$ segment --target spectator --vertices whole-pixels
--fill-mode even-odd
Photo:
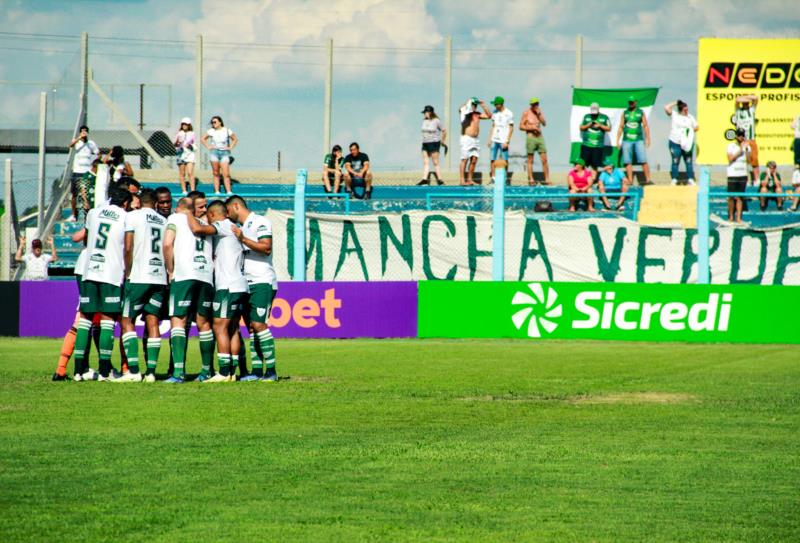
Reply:
[[[176,160],[179,172],[179,180],[181,187],[182,195],[187,194],[187,189],[186,182],[188,178],[189,191],[194,191],[196,188],[196,180],[194,176],[194,167],[196,160],[196,139],[190,117],[184,117],[181,121],[180,127],[174,139],[174,144],[176,151]]]
[[[756,142],[755,129],[756,121],[755,117],[757,104],[759,99],[757,95],[751,94],[737,97],[735,102],[736,106],[734,117],[735,126],[737,130],[744,130],[745,134],[745,142],[749,148],[749,163],[752,167],[753,177],[753,185],[755,186],[759,180],[758,148]]]
[[[695,135],[699,128],[695,119],[689,112],[688,105],[680,99],[665,105],[664,109],[666,114],[671,117],[671,129],[669,139],[669,149],[672,161],[671,166],[671,184],[676,186],[679,173],[680,162],[682,158],[685,164],[689,185],[695,185],[693,166],[693,154]]]
[[[103,162],[109,166],[109,176],[111,182],[117,182],[123,177],[133,177],[134,173],[132,168],[129,163],[125,160],[124,151],[122,146],[117,145],[113,147],[109,153],[103,158]]]
[[[490,150],[490,176],[494,181],[495,163],[499,155],[506,163],[508,162],[510,141],[513,134],[514,116],[511,110],[504,106],[504,98],[500,96],[496,96],[491,103],[495,106],[495,111],[492,115],[492,122],[491,139],[489,143]]]
[[[637,107],[637,101],[635,96],[631,95],[628,99],[628,108],[621,113],[617,137],[617,148],[621,149],[623,163],[626,169],[628,185],[633,185],[633,164],[641,164],[645,180],[641,185],[652,185],[649,166],[647,162],[646,148],[650,146],[650,133],[646,115],[642,109]]]
[[[568,185],[570,194],[591,194],[591,188],[594,174],[585,168],[585,161],[580,158],[575,161],[575,167],[568,173]],[[572,212],[576,211],[576,204],[581,201],[587,202],[587,208],[590,213],[594,211],[593,197],[584,197],[582,198],[569,198],[569,211]]]
[[[541,160],[544,178],[543,185],[549,185],[549,168],[546,145],[542,132],[542,127],[546,126],[546,119],[540,108],[539,99],[534,97],[529,100],[530,107],[523,113],[520,124],[520,130],[526,132],[527,171],[528,185],[535,186],[533,171],[534,154],[538,152]]]
[[[460,153],[460,185],[475,185],[474,178],[474,171],[479,157],[480,149],[479,133],[480,129],[479,120],[490,119],[492,115],[483,100],[473,97],[460,108],[461,124]],[[483,113],[477,111],[478,105],[483,109]]]
[[[783,193],[780,174],[777,171],[777,165],[775,161],[771,160],[767,162],[767,171],[761,173],[760,180],[760,187],[759,192],[763,194],[768,193],[779,194]],[[783,209],[783,197],[762,197],[760,200],[761,211],[765,211],[770,200],[775,200],[779,211]]]
[[[446,136],[447,132],[431,105],[426,105],[421,113],[425,116],[422,123],[422,146],[423,168],[423,178],[417,185],[430,184],[430,166],[429,162],[432,161],[434,166],[434,170],[433,174],[436,178],[437,184],[442,185],[439,157],[440,148],[446,140]]]
[[[31,244],[31,251],[23,254],[26,239],[24,236],[19,239],[19,245],[15,257],[16,262],[25,263],[25,269],[22,280],[39,281],[48,280],[48,268],[50,263],[58,260],[57,252],[52,237],[47,238],[47,242],[52,254],[43,254],[43,245],[41,239],[34,239]]]
[[[100,158],[96,158],[91,165],[90,169],[79,178],[76,184],[76,189],[77,195],[80,200],[80,205],[84,213],[84,218],[91,209],[95,207],[96,200],[97,170],[101,162]]]
[[[74,221],[78,220],[78,208],[77,204],[78,190],[78,182],[83,176],[87,172],[91,170],[94,162],[100,153],[100,151],[95,142],[89,139],[89,128],[85,125],[81,125],[78,136],[72,139],[69,148],[74,147],[75,151],[72,170],[71,187],[71,206],[72,216],[67,220]]]
[[[581,153],[580,157],[584,162],[587,167],[591,167],[594,171],[596,176],[604,161],[605,134],[611,131],[610,121],[607,115],[600,113],[599,103],[595,102],[590,105],[590,113],[585,115],[580,126],[582,137]]]
[[[343,154],[341,146],[336,143],[329,154],[325,155],[323,166],[322,180],[324,185],[324,189],[326,193],[333,193],[338,194],[340,187],[342,174],[341,170],[343,161]]]
[[[130,208],[132,210],[141,209],[141,203],[140,199],[141,189],[141,184],[135,179],[131,177],[125,177],[117,181],[116,185],[123,189],[131,193],[132,197]]]
[[[794,132],[793,148],[794,156],[793,164],[796,166],[800,165],[800,114],[791,122],[791,127]]]
[[[606,191],[626,193],[629,189],[630,181],[625,172],[619,168],[615,168],[612,160],[608,158],[604,162],[603,169],[600,173],[598,180],[598,191],[600,192],[602,201],[605,209],[610,210],[612,207],[606,195]],[[622,211],[626,197],[621,195],[613,208]]]
[[[793,171],[792,180],[792,188],[795,195],[793,199],[793,204],[790,208],[790,211],[797,211],[800,204],[800,185],[800,164],[796,164]]]
[[[365,188],[363,199],[370,200],[372,191],[372,174],[370,170],[370,163],[368,155],[361,152],[358,143],[354,142],[349,145],[350,152],[344,160],[345,174],[345,182],[347,190],[355,196],[356,194],[354,190],[356,186],[364,186]]]
[[[736,141],[730,143],[727,148],[728,167],[727,168],[728,192],[737,193],[741,193],[745,192],[747,185],[747,156],[749,149],[746,143],[746,135],[744,129],[736,129]],[[742,219],[743,202],[744,198],[740,196],[728,197],[728,220],[733,222],[740,223]]]
[[[211,119],[211,128],[202,137],[201,142],[210,151],[209,160],[212,166],[212,171],[215,193],[219,195],[220,187],[220,175],[223,177],[224,187],[228,194],[232,194],[230,174],[230,164],[233,162],[232,151],[238,143],[238,138],[234,132],[225,126],[221,116],[213,116]]]

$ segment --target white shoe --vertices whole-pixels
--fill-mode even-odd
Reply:
[[[123,383],[128,382],[142,382],[143,378],[141,373],[136,373],[126,372],[120,377],[113,380],[115,382],[119,382]]]
[[[103,374],[98,374],[97,381],[100,382],[113,382],[119,379],[114,375],[114,372],[110,372],[108,377],[105,377],[101,375]]]
[[[671,184],[672,186],[676,186],[677,184],[677,179],[672,178],[674,179],[671,180]]]
[[[688,181],[688,185],[693,186],[697,185],[696,184],[695,180],[691,178],[689,178]]]
[[[93,381],[98,379],[99,375],[94,369],[90,368],[87,371],[82,374],[81,375],[81,380],[84,381]]]
[[[154,383],[156,382],[156,378],[155,374],[146,374],[143,379],[143,382],[150,383]]]
[[[216,373],[215,375],[208,379],[202,382],[205,383],[212,383],[229,382],[230,376],[224,376],[220,373]]]
[[[72,379],[75,382],[79,382],[83,381],[83,378],[81,374],[75,374]]]
[[[232,374],[228,376],[228,382],[236,382],[237,380],[237,378],[235,374]]]

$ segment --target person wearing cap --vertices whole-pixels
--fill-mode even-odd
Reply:
[[[580,158],[584,161],[585,165],[595,170],[595,176],[602,166],[604,159],[605,136],[611,129],[611,124],[608,116],[600,112],[599,104],[595,102],[590,105],[590,112],[584,115],[580,127],[582,142],[580,154]]]
[[[600,173],[598,179],[598,189],[603,205],[606,210],[611,210],[612,207],[605,192],[612,192],[625,193],[629,190],[630,182],[626,174],[622,169],[614,167],[614,163],[610,158],[606,158],[603,164],[603,168]],[[612,209],[622,210],[626,198],[624,195],[619,197]]]
[[[490,156],[490,177],[494,180],[495,162],[499,156],[508,163],[510,142],[513,134],[514,116],[510,109],[506,108],[504,104],[504,98],[501,96],[496,96],[491,103],[495,106],[495,110],[491,117],[492,119],[492,127],[490,140],[487,146],[491,149]]]
[[[617,148],[621,150],[622,156],[622,162],[626,169],[628,184],[633,185],[633,164],[641,164],[645,179],[642,185],[652,185],[649,166],[647,162],[646,147],[650,147],[650,132],[645,112],[637,106],[637,98],[631,94],[628,99],[628,108],[621,113],[616,144]]]
[[[796,195],[800,194],[800,164],[796,164],[793,171],[792,180],[792,189],[794,194]],[[795,196],[792,201],[792,205],[789,209],[789,211],[797,211],[800,204],[800,196]]]
[[[439,157],[440,148],[446,140],[446,130],[431,105],[426,105],[421,112],[424,116],[421,129],[422,131],[422,144],[423,174],[422,179],[417,185],[429,184],[430,168],[430,161],[432,161],[434,166],[434,170],[433,174],[436,178],[437,184],[442,185]]]
[[[671,159],[671,185],[677,185],[677,181],[681,159],[684,160],[689,185],[695,185],[693,166],[693,155],[695,135],[699,128],[696,120],[689,112],[688,104],[679,99],[664,106],[664,111],[671,119],[671,128],[668,143]]]
[[[181,187],[182,195],[187,195],[187,189],[186,182],[188,178],[190,192],[196,190],[196,180],[194,176],[194,167],[196,160],[196,141],[190,117],[184,117],[181,121],[179,129],[174,139],[174,143],[179,174],[179,180]]]
[[[781,175],[777,172],[777,163],[773,160],[767,161],[767,171],[761,173],[760,178],[760,185],[759,192],[763,194],[769,193],[778,194],[783,194]],[[770,200],[776,201],[778,211],[783,209],[783,197],[760,197],[760,206],[762,211],[766,210]]]
[[[756,143],[755,126],[756,128],[756,107],[759,99],[758,95],[753,94],[736,97],[735,104],[734,123],[737,130],[744,130],[745,134],[745,141],[750,149],[748,159],[752,169],[754,186],[758,183],[759,175],[758,147]]]
[[[460,152],[460,185],[474,185],[474,171],[479,157],[480,147],[479,135],[480,129],[480,120],[490,119],[492,115],[484,101],[472,96],[460,109],[461,123]],[[483,113],[478,110],[479,105],[483,109]]]
[[[540,108],[538,97],[532,97],[529,102],[529,108],[522,115],[519,129],[526,133],[527,174],[529,186],[535,185],[533,174],[534,153],[538,152],[541,160],[544,178],[544,185],[549,185],[549,168],[546,145],[542,132],[542,127],[546,126],[546,119]]]
[[[747,185],[747,156],[749,152],[749,148],[746,142],[746,135],[744,129],[736,129],[736,141],[730,143],[727,148],[728,167],[727,168],[727,182],[728,192],[737,193],[741,193],[745,192]],[[728,220],[737,223],[741,222],[744,200],[741,196],[728,197]]]
[[[586,165],[584,159],[578,158],[575,162],[574,168],[568,173],[568,185],[570,194],[591,194],[592,190],[593,176],[592,172],[586,169]],[[569,211],[572,212],[576,211],[576,206],[578,202],[583,201],[587,202],[587,209],[590,213],[594,211],[593,197],[584,197],[582,198],[569,198]]]
[[[31,243],[31,251],[27,252],[23,255],[26,239],[23,235],[19,240],[19,243],[15,258],[17,262],[26,264],[22,279],[29,281],[43,281],[48,279],[48,270],[50,263],[57,261],[58,257],[57,252],[52,237],[46,239],[52,254],[43,254],[43,242],[39,239],[34,239]]]

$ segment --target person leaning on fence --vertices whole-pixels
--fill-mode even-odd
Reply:
[[[749,147],[746,141],[746,135],[744,129],[736,129],[736,141],[730,143],[727,148],[728,167],[727,168],[727,182],[728,192],[735,193],[742,193],[746,190],[748,178],[747,165]],[[739,224],[742,220],[742,215],[744,198],[740,196],[728,197],[728,220]]]
[[[749,149],[748,162],[752,168],[753,178],[752,177],[753,186],[757,186],[759,182],[759,172],[758,147],[756,141],[756,108],[759,98],[756,94],[738,96],[735,101],[734,123],[737,130],[742,129],[745,133],[745,141]]]
[[[590,195],[592,191],[593,174],[590,170],[586,169],[586,165],[584,160],[580,158],[575,161],[575,166],[568,174],[567,180],[570,194],[583,194]],[[593,197],[583,197],[581,198],[569,198],[569,211],[572,212],[576,211],[576,206],[578,202],[583,201],[587,202],[587,209],[590,213],[594,211]]]
[[[345,182],[347,191],[358,198],[355,188],[360,186],[364,186],[363,199],[371,199],[372,189],[372,174],[370,170],[370,161],[367,154],[361,152],[358,143],[354,142],[349,145],[350,152],[345,158],[343,163],[345,168]]]
[[[544,115],[540,108],[539,99],[534,97],[529,100],[530,107],[522,114],[519,129],[526,133],[527,175],[529,185],[534,187],[535,183],[533,173],[534,154],[538,152],[540,156],[544,178],[543,185],[549,185],[549,168],[546,145],[542,131],[542,129],[547,123]]]
[[[34,239],[31,243],[31,250],[23,254],[26,239],[24,236],[19,239],[19,245],[15,256],[15,260],[20,263],[24,263],[25,267],[22,279],[32,281],[42,281],[48,279],[48,270],[50,263],[57,261],[58,257],[57,252],[52,237],[47,238],[48,246],[52,254],[47,254],[43,253],[43,245],[41,239]]]
[[[130,164],[125,159],[123,146],[118,145],[113,147],[109,153],[102,158],[103,162],[109,166],[109,176],[111,182],[117,182],[123,177],[133,177],[134,173]]]
[[[606,194],[607,191],[612,192],[623,193],[613,207],[618,211],[623,209],[626,197],[624,195],[629,189],[630,185],[630,181],[626,174],[622,169],[614,167],[613,161],[608,157],[604,162],[603,167],[598,178],[598,190],[605,209],[611,210],[612,207]]]
[[[196,160],[196,139],[190,117],[184,117],[181,121],[179,129],[175,136],[173,143],[176,151],[176,161],[178,169],[182,195],[187,194],[187,179],[189,186],[189,191],[194,191],[196,188],[196,180],[194,176],[194,167]]]
[[[447,132],[431,105],[426,105],[421,112],[424,116],[421,129],[422,131],[422,143],[423,175],[421,180],[418,185],[430,184],[430,178],[431,173],[435,176],[438,185],[442,185],[440,165],[439,159],[440,149],[445,144]],[[434,171],[430,172],[430,162],[433,161]]]
[[[232,194],[230,172],[230,164],[233,162],[232,151],[238,143],[238,138],[234,132],[225,126],[221,116],[213,116],[211,119],[211,128],[202,137],[201,142],[210,151],[209,156],[209,160],[212,166],[212,171],[215,193],[219,194],[220,190],[220,176],[222,176],[225,190],[228,194]]]
[[[689,113],[688,104],[679,99],[664,106],[664,111],[671,119],[671,128],[668,143],[671,159],[671,185],[677,185],[681,158],[685,164],[689,185],[695,185],[693,165],[693,154],[695,139],[695,133],[699,130],[696,119]]]
[[[621,113],[617,137],[617,147],[621,150],[623,163],[626,169],[628,184],[633,185],[633,164],[641,164],[645,180],[641,185],[652,185],[649,166],[646,155],[646,148],[650,146],[650,132],[646,114],[642,109],[638,107],[636,97],[632,95],[628,97],[628,108]]]
[[[580,127],[582,142],[580,153],[580,157],[584,162],[585,166],[590,167],[595,171],[595,177],[603,165],[605,149],[605,136],[611,129],[611,124],[608,116],[600,112],[599,104],[595,102],[590,105],[590,113],[584,115]]]
[[[781,175],[777,171],[777,165],[775,161],[771,160],[767,162],[767,170],[760,175],[760,185],[759,192],[762,194],[782,194],[783,192]],[[760,207],[762,211],[766,210],[770,200],[775,201],[779,211],[783,209],[783,198],[778,196],[760,197]]]
[[[342,174],[343,153],[340,145],[337,144],[332,147],[331,152],[325,155],[322,168],[322,179],[325,192],[338,194],[340,189]]]
[[[74,147],[75,153],[73,161],[71,183],[71,206],[72,216],[67,220],[72,221],[78,220],[78,182],[83,176],[87,172],[91,170],[95,161],[100,153],[98,146],[89,137],[89,128],[85,125],[81,125],[78,136],[72,139],[69,146],[70,148]]]

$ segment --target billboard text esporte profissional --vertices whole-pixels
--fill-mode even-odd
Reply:
[[[705,38],[699,40],[698,54],[697,112],[699,128],[696,139],[698,147],[697,161],[701,164],[727,164],[726,146],[735,139],[733,118],[736,96],[755,94],[760,98],[756,110],[756,140],[759,150],[759,161],[762,165],[771,159],[782,165],[793,164],[792,148],[793,136],[790,124],[800,113],[800,39],[727,39]]]

